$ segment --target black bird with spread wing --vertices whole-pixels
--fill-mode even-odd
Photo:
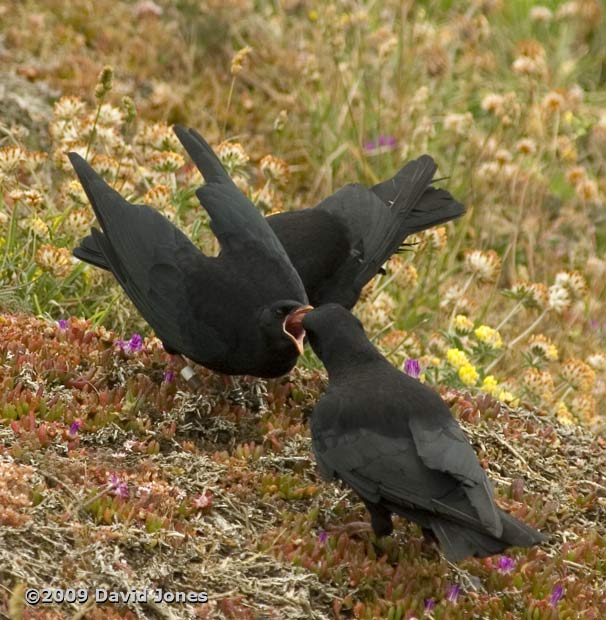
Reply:
[[[151,325],[169,353],[179,353],[206,367],[221,373],[273,377],[287,373],[294,365],[303,348],[302,316],[310,309],[303,284],[274,233],[255,207],[228,178],[208,176],[206,184],[197,190],[198,197],[210,216],[210,226],[222,246],[218,257],[209,257],[200,252],[182,232],[151,206],[131,204],[112,188],[77,153],[70,153],[69,157],[99,221],[102,231],[94,228],[73,252],[81,260],[111,271],[143,317]]]
[[[407,235],[456,219],[465,212],[464,206],[456,201],[447,191],[430,187],[437,167],[433,159],[426,154],[419,159],[409,162],[392,178],[369,188],[359,184],[350,184],[337,191],[314,208],[275,214],[267,217],[267,221],[281,242],[302,280],[311,304],[316,306],[334,301],[351,310],[359,298],[363,286],[376,275],[389,257],[400,249]],[[226,183],[229,176],[210,146],[197,132],[177,125],[173,130],[206,180],[223,179]]]
[[[311,420],[312,445],[321,474],[328,479],[339,478],[359,495],[370,513],[372,528],[377,536],[389,535],[393,531],[392,514],[398,514],[420,525],[426,534],[437,539],[446,557],[453,562],[469,556],[483,557],[499,553],[511,546],[531,546],[546,539],[538,531],[514,518],[496,506],[491,484],[464,433],[439,395],[417,380],[396,370],[368,340],[360,322],[344,308],[330,303],[307,314],[303,322],[311,346],[327,368],[329,379],[327,391],[313,410]]]

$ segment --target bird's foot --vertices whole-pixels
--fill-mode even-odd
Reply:
[[[458,575],[459,581],[465,590],[484,593],[486,590],[478,577],[461,568],[454,563],[446,559],[452,571]]]

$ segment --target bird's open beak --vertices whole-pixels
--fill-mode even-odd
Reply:
[[[314,308],[308,305],[299,307],[288,314],[283,323],[283,332],[290,338],[297,348],[299,354],[303,354],[304,350],[304,345],[305,331],[302,324],[304,316]]]

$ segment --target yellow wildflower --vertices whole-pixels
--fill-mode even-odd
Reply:
[[[556,361],[559,356],[558,348],[550,339],[542,334],[537,334],[530,337],[526,349],[527,352],[537,356],[542,357],[549,361]]]
[[[472,386],[476,384],[478,380],[478,372],[472,364],[468,363],[460,367],[458,371],[458,375],[462,382],[466,385]]]
[[[575,421],[567,406],[562,400],[556,405],[556,416],[558,420],[561,424],[568,425],[573,425]]]
[[[474,333],[477,339],[482,342],[495,349],[501,349],[503,344],[501,337],[498,331],[486,325],[482,325],[475,329]]]
[[[515,396],[508,391],[502,389],[498,394],[497,399],[502,402],[511,404],[512,406],[516,406],[519,401]]]
[[[473,329],[473,323],[466,315],[458,314],[454,320],[454,327],[456,332],[460,334],[469,334]]]
[[[500,391],[498,388],[498,383],[496,379],[493,375],[487,375],[483,380],[482,384],[480,389],[485,392],[489,394],[494,396]]]
[[[459,369],[464,366],[471,365],[469,360],[465,352],[456,348],[452,348],[447,351],[446,356],[449,363],[454,367]]]

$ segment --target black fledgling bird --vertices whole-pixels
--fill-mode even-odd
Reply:
[[[447,559],[457,561],[469,556],[483,557],[499,553],[511,546],[531,546],[546,539],[538,531],[514,518],[496,506],[490,482],[465,435],[440,396],[424,384],[396,370],[367,339],[361,323],[345,309],[335,304],[329,304],[307,313],[303,322],[311,346],[327,368],[329,379],[327,391],[313,410],[311,420],[312,445],[321,472],[327,479],[340,478],[360,496],[370,513],[372,528],[377,536],[389,535],[393,531],[392,514],[398,514],[420,525],[426,534],[438,540]]]
[[[179,353],[208,368],[222,373],[274,377],[287,373],[294,365],[303,348],[304,331],[302,327],[302,315],[310,309],[302,282],[270,227],[255,207],[231,182],[212,178],[196,192],[211,218],[210,226],[222,246],[218,257],[209,257],[200,252],[178,228],[151,206],[131,204],[112,188],[77,153],[70,153],[69,157],[99,221],[102,232],[94,227],[73,254],[81,260],[111,271],[141,314],[154,330],[169,353]]]
[[[433,159],[426,154],[419,159],[409,162],[392,178],[369,188],[359,184],[350,184],[337,191],[314,208],[275,214],[267,217],[268,222],[280,240],[302,280],[311,304],[315,306],[334,302],[351,309],[357,301],[364,285],[376,275],[388,258],[400,249],[407,236],[457,218],[465,212],[464,206],[455,200],[447,191],[430,187],[437,167]],[[177,125],[173,130],[206,180],[223,179],[226,184],[229,176],[210,146],[197,132]]]

